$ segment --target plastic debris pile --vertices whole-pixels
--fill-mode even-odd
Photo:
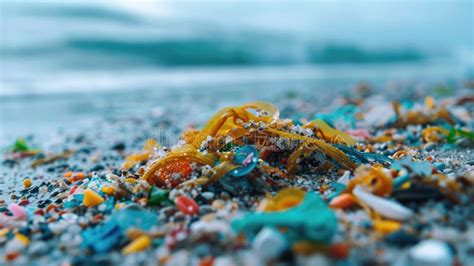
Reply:
[[[405,102],[374,104],[368,100],[362,104],[345,104],[332,113],[318,114],[310,121],[280,118],[278,109],[270,103],[256,102],[220,110],[200,129],[188,128],[174,147],[165,147],[151,139],[146,141],[143,151],[128,156],[122,166],[92,171],[63,171],[61,177],[47,181],[28,178],[22,180],[23,189],[9,199],[1,200],[0,243],[4,261],[26,262],[32,259],[44,260],[49,256],[76,265],[113,261],[126,264],[152,262],[162,265],[222,265],[236,263],[258,265],[274,262],[282,265],[327,263],[331,260],[351,263],[387,263],[401,258],[412,265],[452,265],[466,260],[474,248],[472,214],[474,171],[471,160],[464,172],[456,174],[447,166],[456,162],[435,156],[434,149],[448,150],[473,147],[472,114],[464,105],[436,104],[433,98],[427,97],[423,106]],[[19,140],[6,155],[4,165],[29,158],[33,169],[45,167],[81,154],[79,150],[46,155],[29,147],[24,140]]]

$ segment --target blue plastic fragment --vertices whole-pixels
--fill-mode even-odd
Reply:
[[[329,125],[334,128],[336,124],[344,124],[350,126],[351,128],[355,128],[356,124],[356,118],[355,116],[358,111],[359,113],[359,109],[360,108],[355,105],[346,105],[335,110],[334,112],[325,114],[319,114],[315,115],[314,119],[321,119]]]
[[[143,210],[137,209],[127,208],[113,214],[112,217],[118,224],[123,230],[127,230],[128,228],[135,227],[144,230],[148,230],[157,223],[158,217],[155,213],[150,212]]]
[[[244,176],[250,173],[256,166],[258,162],[259,154],[258,150],[254,146],[248,145],[249,146],[238,147],[234,152],[233,163],[243,166],[233,170],[229,173],[231,176],[238,177]]]
[[[128,209],[121,210],[113,214],[108,221],[96,227],[85,230],[82,234],[83,241],[82,244],[83,248],[89,248],[98,253],[107,252],[120,244],[125,238],[125,232],[130,228],[138,228],[142,230],[149,230],[157,221],[158,216],[156,214],[146,211],[138,209],[126,208]]]
[[[445,166],[445,163],[441,162],[436,162],[434,165],[435,168],[439,171],[440,171],[444,170]]]
[[[411,157],[407,156],[402,159],[403,160],[395,161],[393,162],[392,167],[395,170],[399,171],[403,169],[405,169],[410,173],[414,173],[415,175],[424,176],[429,176],[432,172],[432,167],[430,163],[423,161],[425,162],[414,162]]]
[[[114,219],[110,219],[109,221],[99,226],[87,230],[82,233],[83,240],[82,245],[85,248],[90,248],[97,253],[101,253],[106,252],[112,249],[117,246],[123,241],[125,237],[124,232],[118,224]]]
[[[364,155],[366,155],[362,153],[353,148],[348,147],[344,145],[338,144],[334,145],[334,146],[341,150],[347,155],[355,162],[358,164],[365,163],[369,163],[369,162]]]

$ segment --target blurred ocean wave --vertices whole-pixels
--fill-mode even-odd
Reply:
[[[472,29],[471,1],[433,2],[425,1],[378,3],[303,3],[280,2],[271,6],[266,2],[229,4],[192,2],[184,3],[154,1],[74,2],[66,4],[49,2],[2,2],[1,45],[0,50],[2,74],[0,95],[15,95],[57,92],[126,89],[175,85],[191,85],[197,82],[227,82],[277,80],[328,78],[339,75],[361,79],[383,75],[394,78],[412,77],[443,74],[457,78],[472,74],[473,64]]]

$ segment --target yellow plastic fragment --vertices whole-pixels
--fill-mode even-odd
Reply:
[[[3,237],[7,235],[10,231],[10,229],[8,228],[2,228],[4,229],[0,229],[0,237]]]
[[[435,101],[433,97],[429,96],[425,98],[425,108],[427,111],[432,110],[435,106]]]
[[[98,205],[104,202],[104,198],[102,197],[96,192],[90,189],[86,189],[84,192],[84,197],[83,202],[84,206],[89,207],[97,206]]]
[[[30,242],[30,240],[25,235],[18,233],[16,235],[15,233],[15,238],[19,240],[24,246],[28,246]]]
[[[32,180],[28,178],[23,180],[23,184],[24,188],[28,188],[32,186]]]
[[[122,251],[123,254],[126,255],[143,251],[147,249],[151,246],[151,241],[150,237],[146,235],[143,235],[139,237],[126,246]]]
[[[108,186],[103,186],[105,187],[102,187],[101,191],[108,195],[113,195],[115,191],[116,190],[112,187]]]
[[[124,179],[127,180],[125,181],[131,184],[136,184],[137,182],[137,180],[133,178],[128,178]]]
[[[380,233],[387,234],[397,231],[401,228],[401,223],[396,221],[388,220],[384,220],[378,219],[373,221],[373,226],[375,230],[376,231]]]
[[[144,147],[144,151],[140,153],[134,154],[131,155],[127,157],[122,167],[124,169],[128,169],[135,165],[144,161],[148,160],[153,153],[154,149],[158,147],[159,147],[159,145],[157,141],[153,139],[149,139],[145,142]]]
[[[428,142],[438,142],[445,139],[443,138],[449,134],[449,132],[448,130],[441,127],[428,127],[422,131],[422,137],[423,141]]]
[[[277,211],[282,211],[296,206],[300,204],[303,200],[305,196],[306,192],[298,188],[285,188],[287,189],[280,190],[274,197],[266,199],[266,203],[264,211],[268,212]]]
[[[401,187],[401,189],[409,189],[411,185],[411,183],[409,182],[405,182]]]
[[[319,132],[323,134],[323,138],[328,141],[333,142],[337,142],[337,140],[341,140],[347,145],[352,146],[356,144],[357,143],[351,136],[346,133],[333,128],[327,124],[327,123],[320,119],[318,119],[310,122],[303,127],[310,128],[316,128]]]

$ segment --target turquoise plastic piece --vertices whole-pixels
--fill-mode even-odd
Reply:
[[[402,169],[406,169],[411,173],[413,173],[420,176],[427,176],[431,175],[432,171],[432,167],[430,163],[426,162],[416,162],[412,161],[412,158],[407,156],[402,159],[403,160],[395,161],[393,162],[392,167],[393,169],[398,171]]]
[[[250,173],[256,166],[258,162],[259,154],[258,150],[253,146],[250,145],[241,147],[235,149],[234,153],[233,162],[236,164],[242,165],[243,166],[233,170],[228,174],[235,177],[241,177],[246,175]]]
[[[401,187],[404,183],[408,182],[410,179],[409,175],[404,175],[399,177],[398,177],[394,179],[393,184],[394,187],[397,188]]]
[[[282,227],[289,229],[285,234],[289,242],[293,243],[299,240],[309,240],[322,243],[330,243],[337,230],[337,219],[334,212],[328,206],[316,193],[311,192],[307,192],[304,201],[299,205],[286,211],[262,213],[252,213],[248,214],[242,218],[234,220],[232,224],[233,229],[238,232],[245,232],[251,240],[257,234],[259,230],[265,226],[272,226],[277,228]]]

